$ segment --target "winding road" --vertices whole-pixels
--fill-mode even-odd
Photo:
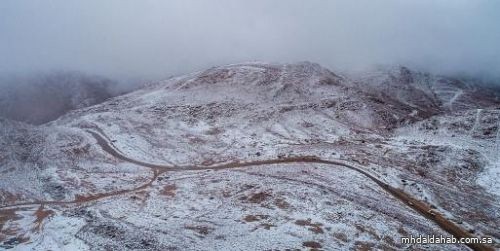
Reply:
[[[400,189],[391,186],[387,184],[361,168],[339,160],[326,160],[314,156],[292,157],[242,162],[232,162],[218,165],[200,166],[189,165],[183,166],[177,166],[154,164],[136,160],[126,156],[122,153],[110,142],[103,136],[95,131],[87,130],[96,140],[98,145],[106,152],[118,159],[151,169],[153,174],[149,181],[137,187],[129,189],[125,189],[106,193],[83,196],[77,196],[73,201],[41,201],[21,203],[0,207],[0,211],[15,208],[31,206],[62,205],[81,204],[138,191],[146,188],[152,185],[160,175],[166,172],[196,170],[218,170],[275,164],[306,163],[327,164],[325,165],[341,166],[355,171],[367,177],[384,190],[400,201],[438,225],[445,231],[449,233],[458,239],[463,238],[471,238],[475,237],[470,233],[446,218],[441,214],[435,211],[425,202],[415,199]],[[482,244],[468,243],[467,246],[474,250],[494,250],[493,248]]]

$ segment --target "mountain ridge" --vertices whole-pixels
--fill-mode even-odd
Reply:
[[[499,143],[500,112],[498,100],[492,95],[439,77],[400,68],[391,72],[381,72],[358,77],[336,74],[316,64],[306,62],[294,64],[245,63],[218,67],[150,84],[136,91],[109,99],[99,104],[71,111],[58,119],[18,134],[21,138],[36,139],[30,161],[9,157],[15,150],[0,159],[1,206],[8,208],[0,212],[1,228],[10,230],[0,234],[0,244],[8,246],[16,239],[22,248],[53,248],[57,245],[75,245],[80,249],[94,249],[104,246],[116,249],[192,249],[203,246],[213,250],[234,247],[236,241],[239,248],[304,248],[311,244],[325,249],[370,247],[380,249],[410,248],[397,239],[412,234],[448,234],[440,226],[398,200],[359,173],[314,163],[267,163],[266,160],[300,159],[309,156],[326,160],[338,160],[360,167],[362,171],[431,208],[430,212],[477,236],[487,236],[499,243],[498,221],[500,190],[494,183],[500,175],[500,160],[495,156]],[[210,171],[205,168],[239,162],[238,168]],[[40,231],[31,232],[32,222],[41,222]],[[0,142],[10,145],[17,140],[2,136]],[[53,228],[60,228],[58,240],[54,239]],[[451,245],[446,247],[467,250],[465,245]],[[265,163],[260,166],[245,166],[244,163]],[[24,177],[13,184],[12,177]],[[29,206],[10,208],[17,203]],[[424,251],[433,248],[419,244]],[[41,211],[50,216],[40,218]],[[104,145],[114,150],[106,152]],[[162,169],[161,165],[175,167]]]

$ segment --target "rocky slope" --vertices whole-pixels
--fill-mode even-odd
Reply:
[[[0,239],[3,248],[28,249],[212,250],[217,249],[377,249],[398,250],[402,248],[432,250],[437,246],[401,244],[400,238],[407,235],[432,234],[450,236],[461,231],[470,236],[492,237],[495,243],[500,243],[500,189],[496,182],[500,177],[499,150],[500,104],[499,93],[462,80],[416,72],[403,67],[353,76],[335,74],[315,63],[284,64],[248,63],[223,66],[151,84],[135,92],[111,99],[101,104],[73,111],[43,126],[34,127],[2,119],[2,148],[9,149],[0,155],[1,226]],[[451,245],[438,248],[456,249],[481,248],[477,246]],[[310,158],[338,163],[313,162]]]

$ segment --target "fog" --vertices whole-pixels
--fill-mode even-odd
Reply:
[[[2,0],[0,4],[0,74],[12,73],[21,74],[58,70],[86,72],[123,80],[138,79],[159,79],[216,65],[246,61],[290,62],[307,60],[319,63],[333,70],[355,70],[382,64],[401,64],[437,73],[456,73],[499,77],[500,73],[500,1],[473,0],[423,0],[405,1],[387,0],[383,1],[285,0],[215,0],[211,1],[181,0],[156,1],[150,0],[85,0],[54,0],[50,1]]]

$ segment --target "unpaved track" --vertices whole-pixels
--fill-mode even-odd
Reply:
[[[10,210],[14,207],[32,206],[39,205],[57,205],[80,204],[99,200],[105,198],[129,193],[141,190],[150,186],[162,174],[169,171],[209,170],[218,170],[275,164],[307,163],[311,163],[341,166],[351,169],[363,175],[371,180],[384,190],[408,206],[434,222],[447,232],[451,234],[458,239],[476,237],[433,210],[427,203],[413,198],[403,191],[387,184],[377,178],[364,170],[350,164],[341,161],[327,160],[312,156],[296,157],[292,157],[244,162],[232,162],[218,165],[204,166],[174,166],[148,163],[130,158],[119,152],[113,144],[109,142],[100,134],[90,130],[86,130],[97,140],[98,145],[106,152],[118,159],[152,169],[153,174],[150,180],[146,183],[135,188],[127,189],[106,193],[84,196],[77,196],[76,200],[68,201],[42,201],[22,203],[0,207],[0,209]],[[473,250],[495,250],[492,248],[482,244],[465,244]]]

